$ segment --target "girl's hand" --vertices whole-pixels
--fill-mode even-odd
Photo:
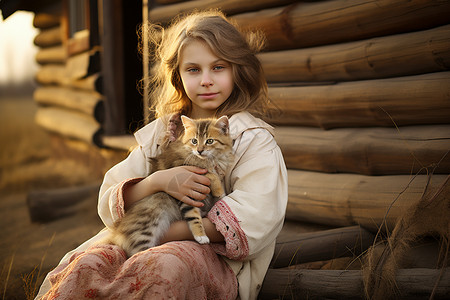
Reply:
[[[209,186],[210,184],[210,180],[202,175],[207,173],[208,170],[192,166],[182,166],[164,170],[158,171],[154,173],[161,191],[164,191],[178,200],[192,206],[199,207],[205,206],[203,202],[198,202],[205,199],[210,192]]]

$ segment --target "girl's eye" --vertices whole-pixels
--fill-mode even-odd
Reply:
[[[191,141],[192,144],[195,145],[199,142],[198,141],[196,138],[192,138]]]
[[[190,68],[186,70],[191,73],[195,73],[199,71],[199,69],[197,68]]]
[[[218,71],[219,71],[225,68],[224,66],[216,66],[212,69]]]
[[[213,143],[214,141],[214,139],[207,139],[206,142],[207,145],[209,145]]]

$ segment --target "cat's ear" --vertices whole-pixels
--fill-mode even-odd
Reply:
[[[186,130],[187,130],[192,127],[195,127],[195,124],[193,120],[186,116],[182,115],[181,118],[181,120],[185,129]]]
[[[215,125],[216,127],[220,129],[223,134],[228,134],[229,130],[229,120],[227,116],[223,116],[216,120]]]
[[[175,113],[171,115],[167,125],[167,128],[166,137],[169,142],[171,142],[175,141],[178,137],[180,133],[180,115],[179,113]]]

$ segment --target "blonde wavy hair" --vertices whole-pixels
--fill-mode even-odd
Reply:
[[[266,111],[268,103],[268,96],[267,85],[261,65],[255,54],[261,49],[264,43],[264,36],[259,32],[250,32],[244,35],[237,28],[223,13],[217,10],[210,10],[190,14],[176,18],[167,29],[154,25],[150,25],[148,33],[152,51],[151,55],[154,59],[154,64],[151,73],[149,92],[150,108],[156,118],[175,113],[190,114],[192,105],[184,89],[179,72],[180,53],[188,43],[194,40],[201,40],[207,43],[215,55],[231,64],[234,83],[234,87],[230,96],[216,111],[217,116],[226,115],[230,116],[238,112],[247,111],[259,116],[263,115]]]

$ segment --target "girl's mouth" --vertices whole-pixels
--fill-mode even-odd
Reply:
[[[199,94],[199,97],[206,99],[210,99],[214,98],[219,94],[217,93],[202,93],[204,94]]]

